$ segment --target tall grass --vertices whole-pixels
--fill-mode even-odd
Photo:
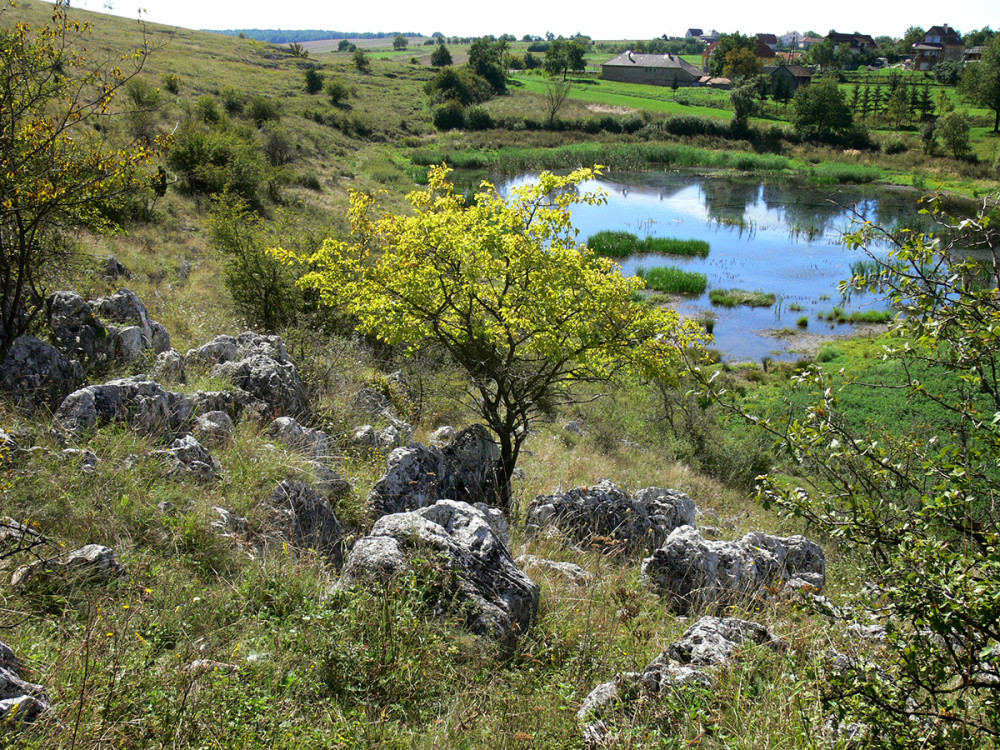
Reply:
[[[703,294],[707,286],[707,276],[701,273],[684,271],[678,268],[667,266],[661,266],[648,269],[640,266],[635,273],[646,282],[647,288],[662,292],[679,294],[696,295]]]
[[[727,307],[745,306],[754,307],[770,307],[776,303],[776,294],[759,291],[751,291],[735,288],[726,290],[722,289],[714,289],[710,291],[709,296],[711,303]]]
[[[587,245],[599,255],[620,258],[634,254],[651,253],[686,256],[707,257],[710,247],[708,243],[701,240],[658,237],[646,237],[641,241],[634,233],[618,230],[603,230],[587,238]]]
[[[511,174],[534,169],[564,169],[601,164],[608,168],[618,170],[637,170],[653,165],[664,165],[680,167],[704,166],[754,172],[778,172],[792,168],[792,161],[785,156],[734,151],[716,151],[679,144],[644,143],[632,144],[590,142],[563,146],[555,148],[523,148],[507,147],[497,150],[470,150],[416,149],[409,155],[413,163],[425,166],[443,162],[454,168],[487,169],[506,174]]]
[[[851,164],[831,162],[825,162],[814,167],[809,174],[810,181],[821,185],[840,184],[862,184],[882,181],[887,178],[885,171],[881,168]]]

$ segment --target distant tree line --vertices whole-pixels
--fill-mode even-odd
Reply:
[[[243,36],[273,44],[289,44],[295,42],[320,41],[320,40],[356,38],[361,39],[374,39],[393,38],[397,36],[410,37],[421,36],[416,32],[349,32],[322,30],[229,29],[228,29],[226,30],[205,30],[210,32],[233,36]]]

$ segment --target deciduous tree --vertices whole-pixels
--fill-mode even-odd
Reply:
[[[510,481],[523,443],[534,420],[577,398],[574,383],[607,380],[628,371],[670,378],[679,366],[685,349],[701,341],[702,328],[692,321],[682,322],[674,311],[636,304],[631,297],[642,285],[641,279],[623,276],[617,266],[577,243],[568,208],[575,203],[603,203],[603,194],[573,190],[596,171],[583,168],[565,177],[543,172],[537,183],[513,189],[507,197],[485,181],[471,204],[455,191],[445,167],[431,168],[428,189],[409,194],[413,214],[372,216],[374,197],[352,193],[350,216],[354,233],[350,242],[327,240],[321,250],[306,259],[311,270],[300,283],[316,290],[322,303],[342,308],[357,318],[358,329],[391,344],[442,347],[468,376],[470,401],[497,437],[501,458],[497,471],[500,506],[511,511]],[[277,249],[278,257],[293,258],[293,254]]]
[[[1000,134],[1000,36],[995,36],[983,46],[981,60],[969,64],[960,78],[959,91],[971,101],[990,110],[994,113],[993,133]]]
[[[85,52],[88,25],[70,19],[66,2],[56,2],[50,24],[34,28],[25,23],[8,23],[9,3],[0,10],[0,152],[0,355],[5,354],[13,340],[24,332],[40,308],[56,272],[62,269],[70,254],[59,234],[67,229],[84,227],[99,231],[115,227],[111,217],[146,187],[156,146],[142,137],[132,142],[113,142],[108,120],[112,117],[115,96],[141,69],[149,49],[144,46],[106,60],[87,59]],[[90,127],[100,120],[104,128]]]

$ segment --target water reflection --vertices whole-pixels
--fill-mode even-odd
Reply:
[[[707,259],[648,255],[623,261],[623,272],[633,274],[638,266],[672,265],[707,274],[709,289],[738,288],[776,293],[779,302],[770,308],[723,308],[712,306],[707,293],[695,299],[681,299],[674,306],[684,314],[695,317],[714,316],[716,344],[727,360],[758,360],[764,356],[794,358],[794,338],[790,343],[765,335],[768,330],[785,327],[796,328],[799,318],[808,317],[808,331],[850,333],[850,328],[820,321],[818,315],[840,304],[849,313],[855,310],[884,309],[884,303],[866,296],[843,300],[837,290],[838,283],[849,276],[851,264],[866,257],[863,252],[845,247],[840,240],[858,218],[886,225],[923,228],[925,221],[918,213],[916,193],[864,188],[817,188],[788,180],[764,181],[758,178],[738,178],[675,172],[613,174],[581,186],[580,190],[604,189],[609,194],[606,206],[576,206],[572,218],[582,240],[602,229],[622,229],[640,235],[706,240],[712,248]],[[527,175],[506,184],[513,185],[531,181],[538,175]]]

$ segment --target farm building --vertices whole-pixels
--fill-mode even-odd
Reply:
[[[606,80],[666,86],[672,86],[676,80],[677,86],[690,86],[696,84],[702,73],[694,66],[683,60],[677,55],[667,54],[663,55],[637,54],[627,51],[602,65],[602,78]]]

